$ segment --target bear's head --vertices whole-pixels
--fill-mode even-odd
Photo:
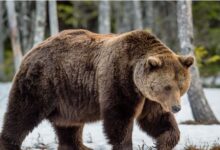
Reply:
[[[190,74],[189,67],[194,63],[194,57],[190,56],[180,56],[173,53],[167,54],[161,54],[157,55],[149,56],[143,59],[138,60],[135,66],[133,77],[134,82],[138,90],[145,98],[156,102],[160,104],[165,111],[170,111],[174,113],[178,112],[181,108],[180,101],[180,97],[188,90],[190,83]]]

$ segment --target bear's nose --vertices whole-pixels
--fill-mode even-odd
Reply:
[[[172,106],[172,112],[175,113],[179,112],[181,110],[181,106],[179,105],[176,105]]]

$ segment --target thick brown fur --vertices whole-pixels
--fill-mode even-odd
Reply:
[[[83,150],[87,149],[82,142],[82,131],[85,123],[103,120],[104,131],[109,142],[113,147],[114,150],[132,150],[132,135],[133,121],[136,118],[141,128],[151,136],[157,140],[157,147],[161,150],[170,150],[179,142],[179,131],[174,117],[170,110],[170,106],[176,104],[179,100],[180,96],[187,90],[189,82],[188,68],[194,61],[176,55],[155,37],[149,33],[144,31],[134,31],[118,35],[114,34],[105,35],[97,34],[84,30],[67,30],[49,38],[31,50],[24,58],[19,70],[14,78],[12,88],[10,92],[8,108],[4,120],[3,128],[0,139],[0,150],[19,150],[23,140],[42,120],[47,119],[52,123],[54,127],[59,140],[59,150]],[[154,72],[154,77],[159,79],[165,76],[167,81],[171,81],[169,74],[172,73],[172,80],[176,92],[165,92],[165,97],[155,97],[147,92],[155,93],[150,85],[151,83],[151,72]],[[161,79],[162,83],[158,83],[158,86],[163,87],[166,83]],[[181,86],[179,83],[179,74],[186,78],[181,79]],[[150,78],[144,79],[143,73]],[[177,96],[172,100],[172,93]],[[143,83],[149,84],[146,87]]]

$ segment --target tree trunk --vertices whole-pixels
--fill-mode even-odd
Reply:
[[[22,53],[21,49],[20,40],[19,34],[17,26],[17,20],[16,16],[15,5],[13,0],[9,0],[11,1],[6,1],[7,12],[8,18],[8,23],[10,31],[10,36],[12,43],[13,52],[14,58],[15,70],[17,71],[19,68],[22,58]]]
[[[133,9],[132,5],[133,5],[132,1],[122,1],[122,7],[123,5],[121,12],[122,10],[122,23],[120,27],[119,32],[126,32],[132,30],[132,23],[133,19],[132,21],[131,19],[133,15]]]
[[[112,11],[113,18],[115,18],[115,31],[116,33],[120,33],[121,32],[123,27],[122,25],[123,23],[122,24],[123,16],[122,8],[123,10],[122,3],[121,1],[115,1],[111,4],[113,4],[113,10],[112,8],[113,13]]]
[[[21,1],[23,2],[19,2],[21,3],[20,10],[20,14],[19,18],[20,22],[20,27],[21,43],[24,54],[25,53],[28,51],[28,45],[29,33],[30,33],[29,29],[28,25],[29,27],[29,21],[28,12],[29,14],[28,10],[29,6],[28,3],[30,2],[26,1]]]
[[[168,14],[167,18],[167,22],[164,23],[167,24],[166,31],[166,36],[169,35],[169,38],[167,39],[168,45],[174,52],[179,52],[180,48],[180,46],[178,38],[178,33],[176,32],[169,32],[172,31],[177,31],[177,12],[176,1],[170,1],[165,4],[168,6],[166,6]]]
[[[156,1],[155,4],[154,15],[155,13],[155,23],[153,29],[153,30],[160,39],[162,41],[167,45],[170,47],[170,43],[169,45],[168,41],[170,38],[170,30],[167,28],[170,27],[170,23],[167,21],[169,16],[168,13],[171,10],[167,11],[167,10],[168,5],[166,4],[170,2],[164,1]],[[169,32],[168,34],[167,33],[168,32]],[[167,35],[169,35],[168,37]]]
[[[35,45],[43,41],[44,39],[45,30],[46,22],[46,1],[42,0],[44,1],[36,1],[36,17],[35,24],[34,45]]]
[[[99,19],[98,17],[99,23],[99,33],[108,33],[112,32],[109,30],[111,30],[110,17],[110,7],[109,0],[103,0],[99,2]]]
[[[140,2],[139,0],[133,0],[133,6],[134,10],[133,8],[134,13],[133,20],[134,23],[133,28],[136,29],[142,29],[143,27],[142,16]]]
[[[36,15],[36,11],[31,11],[30,14],[30,22],[29,23],[31,27],[30,30],[29,28],[30,32],[28,42],[29,43],[28,46],[28,50],[32,48],[34,44],[35,32],[35,27]],[[30,3],[36,3],[34,1],[30,1]]]
[[[4,41],[3,36],[0,36],[0,79],[4,79],[5,76],[4,71]],[[3,7],[3,1],[0,1],[0,33],[4,34],[3,33],[3,29],[4,31],[3,27],[4,23],[3,25],[3,12],[4,14],[3,10],[4,12]]]
[[[58,24],[57,11],[57,6],[56,1],[49,1],[49,14],[50,28],[50,34],[52,35],[57,34],[59,30],[58,28]]]
[[[144,28],[150,28],[151,30],[153,29],[154,17],[153,2],[154,1],[145,1],[143,2],[144,8],[144,15],[143,24]]]
[[[115,9],[115,11],[117,15],[115,15],[116,19],[116,30],[118,33],[125,32],[135,29],[141,29],[143,28],[142,15],[141,10],[140,1],[136,1],[134,0],[132,1],[119,1],[115,2],[114,1],[115,5],[113,5]]]
[[[200,81],[199,72],[195,62],[195,64],[191,67],[191,74],[192,76],[191,85],[188,91],[188,97],[192,110],[192,111],[195,121],[203,123],[216,123],[218,122],[208,103],[203,90],[202,85]],[[185,1],[187,0],[183,1],[177,1],[177,12],[178,32],[179,39],[180,41],[181,53],[185,55],[193,55],[194,53],[194,49],[192,41],[193,41],[193,29],[192,18],[191,1]]]
[[[73,12],[73,18],[76,18],[74,19],[79,20],[81,16],[80,13],[80,1],[72,1],[73,10],[72,8]],[[81,26],[79,25],[79,21],[75,22],[74,20],[73,22],[73,27]],[[85,27],[84,24],[85,26],[84,22],[82,26]]]

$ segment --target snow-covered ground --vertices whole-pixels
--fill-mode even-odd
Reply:
[[[181,133],[181,139],[179,143],[175,149],[178,150],[182,150],[187,144],[202,145],[211,145],[214,143],[220,143],[220,125],[184,125],[180,124],[179,126]],[[54,132],[51,126],[47,121],[43,121],[38,127],[34,129],[32,133],[30,133],[23,143],[23,147],[32,147],[38,143],[43,143],[50,146],[51,150],[56,149],[57,145],[57,140],[55,136]],[[89,124],[85,126],[83,133],[84,144],[96,150],[108,150],[112,148],[108,145],[102,130],[102,122],[96,122],[98,123]],[[220,120],[220,89],[205,89],[205,93],[208,99],[212,109],[219,120]],[[153,146],[154,141],[144,133],[135,125],[133,133],[133,142],[135,149],[138,149],[138,146],[142,146],[144,143],[148,146]],[[2,83],[0,86],[0,132],[1,130],[2,122],[4,113],[6,109],[7,102],[9,90],[11,85],[10,83]],[[177,121],[180,122],[188,120],[193,120],[191,110],[186,95],[182,99],[182,110],[176,116]]]

